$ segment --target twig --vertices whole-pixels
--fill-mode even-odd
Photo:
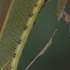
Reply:
[[[53,34],[49,41],[46,45],[41,51],[31,62],[27,67],[25,70],[28,70],[29,68],[34,62],[37,58],[43,54],[44,54],[47,49],[52,43],[52,39],[55,34],[57,30],[58,29],[56,29]]]

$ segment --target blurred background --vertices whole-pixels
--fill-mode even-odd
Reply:
[[[29,38],[23,51],[22,56],[19,63],[18,70],[25,70],[25,69],[29,64],[37,55],[39,53],[49,40],[56,28],[58,29],[58,30],[55,35],[53,39],[53,43],[52,44],[43,55],[38,58],[31,66],[28,70],[70,70],[70,40],[68,39],[69,33],[69,28],[65,21],[63,19],[59,20],[61,21],[57,23],[57,18],[58,17],[54,16],[54,14],[57,4],[57,0],[53,0],[52,2],[48,4],[44,7],[41,10],[35,22],[35,24],[30,34]],[[70,14],[70,1],[66,6],[66,12]]]

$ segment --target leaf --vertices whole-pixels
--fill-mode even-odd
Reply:
[[[17,68],[18,63],[20,58],[26,42],[27,40],[31,30],[33,26],[33,24],[38,14],[38,13],[42,7],[42,6],[44,2],[44,0],[12,0],[8,11],[3,25],[0,35],[0,70],[11,70],[9,69],[14,70],[18,69]]]
[[[58,23],[60,20],[63,16],[63,12],[65,8],[66,4],[68,1],[69,0],[58,0],[58,3],[55,11],[55,15],[56,15],[58,19]]]

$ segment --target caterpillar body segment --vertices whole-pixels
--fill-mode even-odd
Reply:
[[[31,30],[33,26],[33,24],[38,14],[38,13],[42,7],[44,3],[45,0],[12,0],[11,4],[8,11],[7,15],[5,19],[4,24],[1,31],[0,36],[0,70],[17,70],[18,63],[20,58],[25,45]]]

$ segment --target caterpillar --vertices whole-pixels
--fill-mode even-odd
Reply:
[[[33,24],[38,14],[38,13],[42,7],[42,4],[43,6],[45,0],[12,0],[8,11],[7,14],[6,18],[5,18],[3,26],[1,30],[0,37],[0,70],[16,70],[18,65],[19,60],[21,56],[23,50],[26,42],[30,33],[31,30],[33,26]]]

